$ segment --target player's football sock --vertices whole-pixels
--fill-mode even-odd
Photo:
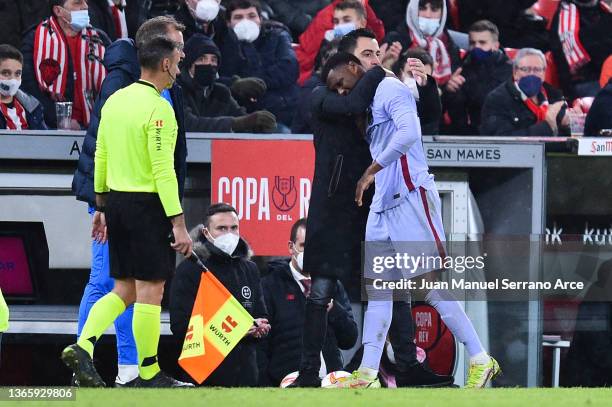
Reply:
[[[139,377],[145,380],[152,379],[160,370],[157,358],[159,338],[160,334],[160,322],[161,306],[141,303],[134,304],[133,328],[133,332],[139,360]]]
[[[98,300],[92,307],[89,314],[77,343],[83,349],[92,357],[95,343],[104,332],[119,315],[125,311],[125,303],[117,294],[110,292]]]
[[[488,383],[501,373],[501,369],[497,361],[493,358],[489,356],[489,362],[484,364],[478,364],[470,363],[466,384],[465,388],[481,388],[485,387]]]
[[[470,363],[473,364],[486,364],[490,362],[491,358],[487,353],[483,351],[475,355],[470,357]]]
[[[442,290],[430,290],[426,296],[426,301],[434,307],[440,315],[443,321],[456,338],[465,345],[469,355],[473,356],[485,351],[475,330],[472,323],[459,303],[451,296],[449,292]]]
[[[136,379],[139,375],[139,370],[138,365],[123,365],[119,364],[118,367],[118,371],[116,379],[115,378],[115,383],[120,385],[124,385]]]
[[[384,345],[392,318],[393,301],[369,301],[367,307],[364,317],[364,327],[363,338],[364,352],[360,368],[368,368],[377,371],[379,367]]]

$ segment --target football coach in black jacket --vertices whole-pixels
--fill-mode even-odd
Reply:
[[[299,369],[304,325],[304,310],[311,287],[311,277],[302,270],[305,238],[306,234],[306,219],[300,219],[292,225],[288,247],[291,257],[290,261],[276,260],[269,263],[270,273],[263,278],[262,285],[270,323],[274,327],[269,336],[259,343],[258,355],[260,386],[278,386],[286,375]],[[358,335],[358,328],[353,316],[350,301],[342,284],[338,280],[332,300],[328,306],[328,327],[322,352],[327,373],[343,369],[344,364],[340,349],[350,349],[355,345]]]
[[[207,386],[240,387],[249,387],[256,386],[258,382],[258,371],[256,353],[256,346],[259,339],[267,335],[270,329],[257,266],[250,259],[251,248],[239,235],[239,225],[236,210],[228,204],[220,203],[209,206],[204,223],[195,227],[190,234],[194,243],[194,251],[213,274],[255,319],[258,327],[252,327],[244,337],[203,384]],[[170,322],[177,349],[182,347],[200,282],[202,271],[196,264],[189,260],[184,260],[179,266],[173,279],[170,294]]]

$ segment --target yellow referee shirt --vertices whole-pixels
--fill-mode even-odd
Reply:
[[[4,332],[8,330],[9,324],[9,310],[7,305],[3,297],[1,289],[0,290],[0,332]]]
[[[158,193],[167,217],[182,214],[178,191],[178,184],[174,168],[174,153],[178,127],[172,107],[160,94],[152,83],[140,80],[138,82],[119,90],[109,97],[102,109],[98,131],[95,158],[94,188],[96,193],[103,193],[111,190],[123,192],[141,192]]]

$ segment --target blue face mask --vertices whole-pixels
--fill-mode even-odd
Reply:
[[[542,86],[542,80],[540,77],[533,75],[529,75],[524,77],[523,77],[518,81],[518,85],[521,90],[527,97],[531,97],[535,96],[539,93]]]
[[[89,18],[88,10],[79,10],[77,11],[71,11],[71,20],[70,24],[73,30],[80,31],[89,25],[90,21],[90,16]]]
[[[341,37],[356,29],[355,23],[351,22],[347,23],[340,24],[334,27],[334,35],[336,38]]]
[[[485,51],[480,48],[476,47],[470,51],[471,58],[476,62],[480,62],[484,61],[488,59],[492,56],[494,52],[493,50]]]
[[[418,17],[418,25],[423,34],[427,36],[433,36],[438,29],[440,25],[440,18],[434,18]]]

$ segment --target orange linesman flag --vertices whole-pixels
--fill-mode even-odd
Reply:
[[[253,324],[253,318],[212,273],[208,271],[201,273],[201,279],[192,312],[178,364],[195,380],[201,384],[219,365],[244,336]]]

